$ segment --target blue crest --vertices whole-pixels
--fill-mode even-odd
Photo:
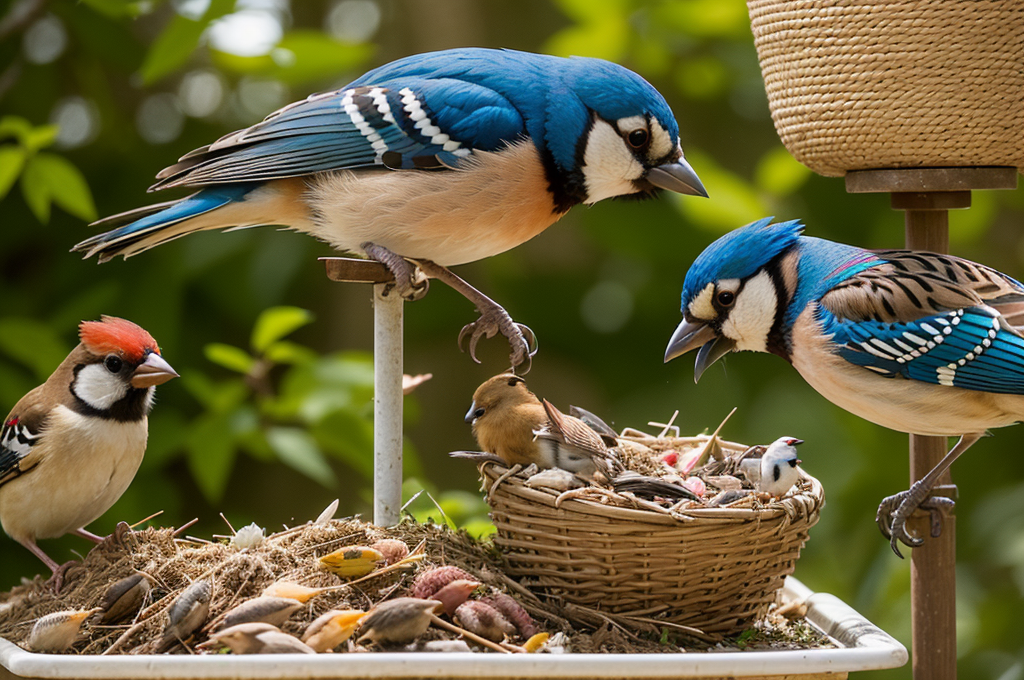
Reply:
[[[684,313],[688,302],[710,283],[721,279],[738,278],[742,279],[750,276],[796,242],[805,228],[797,219],[777,224],[771,224],[773,217],[767,217],[732,231],[718,239],[700,254],[686,274],[682,295],[682,306]]]

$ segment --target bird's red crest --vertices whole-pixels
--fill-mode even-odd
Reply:
[[[145,330],[133,322],[115,317],[101,316],[101,321],[85,321],[80,324],[79,329],[80,340],[90,352],[97,355],[118,354],[133,362],[141,360],[147,350],[160,354],[159,349],[154,338]]]

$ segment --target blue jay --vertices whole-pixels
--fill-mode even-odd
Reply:
[[[506,50],[467,48],[409,56],[371,71],[337,91],[314,95],[270,114],[264,121],[194,151],[159,173],[151,190],[184,187],[200,189],[186,198],[133,210],[98,222],[103,227],[122,225],[73,247],[104,262],[118,255],[127,257],[194,231],[279,224],[314,236],[342,251],[365,254],[386,264],[395,274],[399,293],[412,300],[424,291],[419,272],[450,284],[477,305],[482,317],[462,330],[460,341],[469,333],[471,356],[479,338],[500,332],[511,340],[513,367],[528,361],[533,346],[503,309],[445,268],[502,253],[539,234],[575,205],[620,196],[649,196],[662,189],[706,197],[699,179],[683,157],[677,122],[663,97],[640,76],[616,64],[593,58],[563,58]]]
[[[1024,285],[998,271],[957,257],[910,250],[868,250],[801,235],[804,227],[795,221],[772,225],[769,217],[726,234],[705,250],[686,274],[682,295],[683,320],[667,345],[665,362],[697,348],[695,380],[716,360],[731,351],[771,352],[788,360],[814,389],[837,405],[872,422],[894,430],[928,436],[960,436],[957,443],[936,467],[908,490],[882,501],[876,520],[898,556],[898,540],[914,548],[923,542],[906,531],[905,522],[918,506],[931,511],[933,536],[940,532],[940,510],[951,506],[952,500],[928,496],[938,477],[990,428],[1008,426],[1024,419]]]

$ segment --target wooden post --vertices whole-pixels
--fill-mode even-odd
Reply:
[[[948,210],[970,207],[971,189],[1015,189],[1017,180],[1016,168],[984,168],[893,169],[854,171],[846,175],[846,189],[850,193],[891,192],[892,208],[905,211],[905,242],[907,248],[942,253],[948,252]],[[926,537],[924,545],[911,551],[912,657],[913,677],[917,680],[956,680],[955,542],[955,516],[952,512],[944,521],[941,537],[934,539],[929,536],[928,514],[918,511],[908,525],[918,536]],[[923,477],[938,463],[948,450],[947,438],[910,435],[910,483]],[[948,470],[941,478],[933,494],[956,498],[956,490]]]
[[[334,281],[372,283],[374,307],[374,502],[373,523],[379,526],[394,526],[399,520],[402,497],[403,389],[403,322],[404,300],[395,292],[388,292],[389,284],[395,280],[386,267],[378,262],[345,258],[320,258],[325,262],[328,278]]]

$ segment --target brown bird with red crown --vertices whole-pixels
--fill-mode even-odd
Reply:
[[[153,403],[154,387],[179,375],[161,356],[156,342],[148,332],[128,320],[104,316],[101,321],[85,321],[79,326],[80,343],[45,382],[18,401],[0,429],[0,523],[6,533],[42,560],[54,573],[56,588],[60,587],[62,568],[36,545],[37,540],[73,533],[97,543],[104,540],[83,528],[98,518],[118,500],[135,476],[145,452],[148,432],[147,415]]]
[[[608,444],[614,445],[614,438],[608,441],[580,419],[563,413],[546,400],[537,398],[528,388],[521,377],[508,373],[493,377],[478,387],[473,396],[473,402],[464,420],[472,424],[473,433],[485,454],[470,452],[454,452],[449,455],[479,460],[498,459],[506,465],[520,464],[524,466],[535,464],[539,469],[559,468],[584,477],[591,477],[598,471],[608,476],[619,466],[618,461]]]

